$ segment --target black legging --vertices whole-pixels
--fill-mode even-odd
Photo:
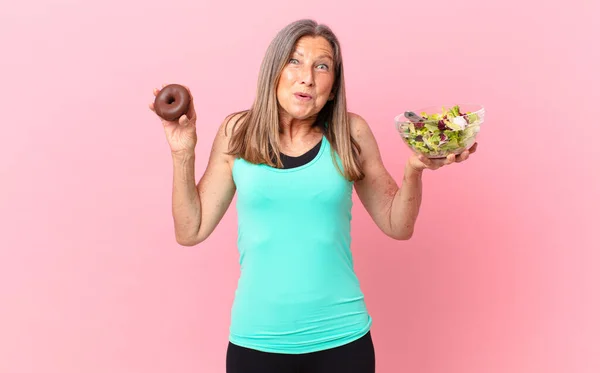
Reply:
[[[336,372],[351,373],[375,373],[375,353],[370,332],[361,338],[346,345],[322,351],[302,354],[283,354],[263,352],[242,347],[229,343],[227,351],[226,364],[226,373],[332,373]]]

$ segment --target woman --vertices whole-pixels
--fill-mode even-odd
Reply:
[[[382,164],[376,141],[365,120],[356,114],[347,112],[342,58],[339,41],[329,28],[308,19],[291,23],[280,31],[268,48],[261,67],[255,101],[249,110],[229,115],[221,125],[214,141],[206,170],[196,186],[194,169],[196,134],[196,114],[192,104],[188,113],[175,122],[163,122],[172,154],[174,173],[172,200],[176,239],[182,245],[196,245],[207,239],[224,215],[237,191],[238,235],[241,273],[232,310],[226,369],[228,373],[342,372],[347,373],[371,373],[375,371],[375,355],[370,333],[371,322],[353,266],[350,244],[350,227],[353,187],[367,211],[384,234],[399,240],[407,240],[412,236],[421,201],[421,177],[425,169],[437,169],[445,165],[466,160],[476,147],[458,156],[434,161],[413,154],[406,163],[401,189]]]

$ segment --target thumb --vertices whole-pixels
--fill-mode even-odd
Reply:
[[[186,116],[185,114],[181,116],[178,121],[180,125],[185,126],[186,126],[191,123],[187,115]]]
[[[420,162],[427,166],[431,166],[432,163],[430,159],[421,154],[419,154],[418,157],[417,157]]]

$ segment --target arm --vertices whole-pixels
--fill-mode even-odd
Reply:
[[[412,236],[419,212],[422,196],[422,171],[414,168],[407,161],[401,188],[391,176],[383,164],[377,143],[366,121],[358,115],[351,114],[351,129],[352,135],[358,142],[362,151],[360,157],[365,174],[365,179],[355,182],[355,188],[360,199],[365,208],[376,224],[387,236],[399,240],[409,240]]]
[[[172,210],[176,239],[178,243],[184,246],[194,246],[205,240],[214,230],[226,212],[235,194],[235,186],[232,176],[232,156],[226,154],[228,147],[229,138],[226,134],[232,132],[225,130],[230,118],[227,118],[220,127],[214,140],[206,170],[196,186],[195,181],[195,152],[186,152],[173,155],[173,164],[174,170],[173,179]]]

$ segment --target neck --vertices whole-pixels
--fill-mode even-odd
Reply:
[[[305,137],[320,130],[314,126],[317,117],[316,115],[311,117],[303,119],[299,119],[291,118],[284,116],[280,116],[280,132],[281,136],[285,137],[291,140],[298,138],[300,139]]]

